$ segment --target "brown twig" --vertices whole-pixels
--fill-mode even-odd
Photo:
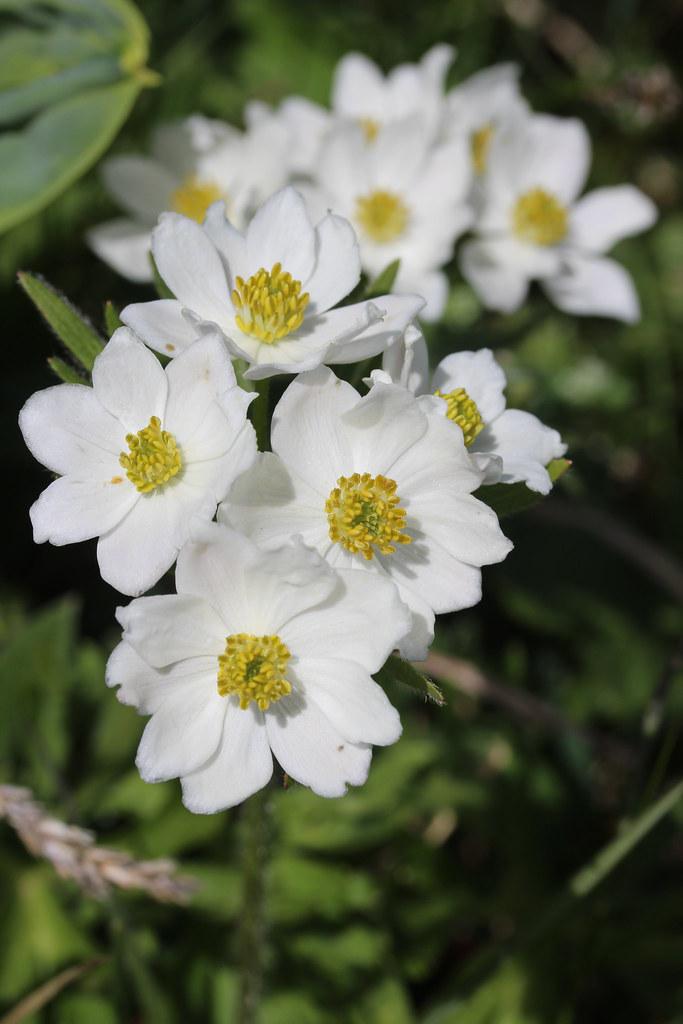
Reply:
[[[72,880],[88,895],[101,899],[107,896],[112,887],[128,890],[138,889],[160,902],[184,904],[196,889],[196,882],[190,878],[176,875],[176,864],[167,858],[139,862],[125,852],[97,846],[92,832],[63,822],[49,815],[41,804],[34,800],[29,789],[0,784],[0,814],[16,832],[27,849],[34,855],[50,862],[60,877]]]
[[[0,1020],[0,1024],[18,1024],[38,1012],[56,997],[63,989],[72,984],[105,962],[105,958],[96,957],[82,963],[67,968],[40,986],[23,999]]]

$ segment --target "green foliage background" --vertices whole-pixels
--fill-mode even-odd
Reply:
[[[231,2],[145,0],[139,6],[151,29],[151,66],[164,76],[160,87],[143,93],[114,147],[118,152],[142,147],[153,122],[197,111],[238,121],[247,97],[275,100],[295,91],[325,102],[334,63],[347,49],[362,49],[387,67],[445,39],[460,49],[452,82],[492,62],[513,58],[523,64],[523,87],[536,108],[586,119],[594,141],[593,186],[633,180],[656,198],[662,219],[648,236],[621,244],[617,254],[634,275],[644,305],[638,326],[559,315],[538,295],[513,318],[484,313],[456,273],[445,322],[429,332],[435,359],[456,347],[492,346],[508,371],[510,404],[527,408],[562,431],[575,464],[549,500],[504,524],[517,547],[504,564],[485,571],[485,599],[478,608],[440,621],[436,649],[472,662],[497,683],[496,699],[476,701],[442,679],[447,705],[438,709],[397,684],[391,695],[401,710],[406,734],[396,746],[376,753],[368,785],[339,801],[324,801],[297,786],[275,789],[268,798],[269,864],[266,875],[265,990],[258,1021],[267,1024],[659,1024],[683,1022],[683,808],[681,804],[586,898],[564,899],[568,879],[683,774],[680,732],[683,719],[680,423],[683,376],[683,215],[680,211],[680,122],[656,115],[664,100],[648,98],[655,115],[644,119],[633,77],[676,59],[681,26],[676,4],[562,2],[558,14],[577,20],[610,59],[605,71],[564,61],[543,24],[526,27],[510,16],[526,5],[479,0],[411,3],[382,0],[237,0]],[[0,244],[3,329],[1,404],[6,521],[0,643],[0,782],[29,785],[56,815],[94,829],[101,841],[145,857],[174,856],[202,885],[191,906],[177,910],[131,894],[96,904],[28,855],[6,824],[0,825],[0,1006],[8,1008],[62,967],[101,953],[107,961],[31,1019],[60,1024],[231,1022],[245,951],[242,861],[249,812],[195,818],[183,809],[176,784],[144,785],[132,764],[143,722],[103,687],[103,667],[115,639],[113,612],[118,597],[98,579],[93,543],[62,549],[32,546],[27,510],[48,478],[25,451],[15,422],[28,394],[54,382],[45,362],[56,346],[13,278],[18,268],[40,271],[101,325],[104,300],[122,305],[150,294],[119,279],[87,252],[83,230],[115,212],[92,171],[38,216],[9,231]]]

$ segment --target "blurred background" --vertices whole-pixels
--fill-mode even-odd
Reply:
[[[538,293],[513,317],[486,313],[455,271],[445,320],[428,331],[434,362],[453,349],[491,346],[508,373],[508,404],[528,409],[561,431],[574,464],[547,501],[502,523],[516,548],[504,564],[485,570],[484,601],[474,609],[439,620],[432,672],[444,691],[445,707],[431,706],[398,685],[391,693],[406,730],[398,745],[376,752],[368,784],[339,801],[325,801],[297,786],[272,790],[260,852],[269,851],[264,891],[239,868],[250,847],[249,807],[211,817],[194,817],[181,806],[178,784],[144,785],[133,760],[144,722],[103,687],[104,663],[117,638],[113,614],[119,598],[98,576],[94,543],[58,548],[32,546],[28,509],[47,479],[21,443],[16,414],[30,393],[55,382],[45,362],[58,345],[15,281],[20,268],[40,272],[102,328],[104,300],[122,305],[151,297],[149,288],[125,282],[96,259],[82,242],[85,229],[117,213],[93,166],[39,211],[10,227],[0,240],[3,339],[0,374],[5,525],[0,603],[0,783],[29,787],[56,817],[93,830],[101,843],[143,859],[173,857],[201,886],[186,906],[164,905],[148,895],[110,893],[97,900],[25,850],[14,829],[0,821],[0,1007],[6,1012],[50,979],[63,979],[41,1010],[3,1019],[83,1024],[232,1021],[241,976],[263,965],[261,1024],[604,1024],[676,1024],[683,1019],[683,800],[613,868],[603,862],[576,876],[683,775],[683,573],[680,435],[683,382],[683,252],[681,94],[676,79],[683,15],[681,2],[494,0],[407,3],[387,0],[234,0],[230,2],[142,0],[137,7],[149,27],[149,66],[159,73],[91,124],[93,152],[142,152],[153,124],[195,112],[240,123],[244,102],[300,93],[326,105],[335,62],[348,50],[362,50],[387,69],[445,40],[459,50],[448,84],[500,60],[520,62],[523,91],[536,110],[585,119],[594,143],[591,187],[632,181],[656,200],[661,218],[649,235],[620,244],[616,255],[633,274],[644,311],[639,325],[564,316]],[[0,3],[0,56],[7,54],[20,3]],[[24,4],[33,27],[41,25],[42,4]],[[60,973],[72,965],[84,965],[78,978]],[[257,928],[245,929],[256,906]]]

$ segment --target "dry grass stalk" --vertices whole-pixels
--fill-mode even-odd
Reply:
[[[35,800],[29,789],[0,784],[0,818],[4,818],[16,832],[27,849],[34,855],[48,860],[60,877],[72,880],[87,894],[99,899],[105,898],[112,888],[141,890],[159,902],[182,904],[187,902],[198,884],[192,878],[176,875],[176,864],[170,859],[139,861],[122,851],[96,846],[96,836],[88,830],[67,824],[49,815],[43,806]]]

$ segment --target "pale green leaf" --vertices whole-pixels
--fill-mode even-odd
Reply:
[[[39,276],[25,272],[18,274],[19,283],[60,340],[85,369],[90,371],[97,355],[102,351],[103,341],[89,322],[65,298]]]

